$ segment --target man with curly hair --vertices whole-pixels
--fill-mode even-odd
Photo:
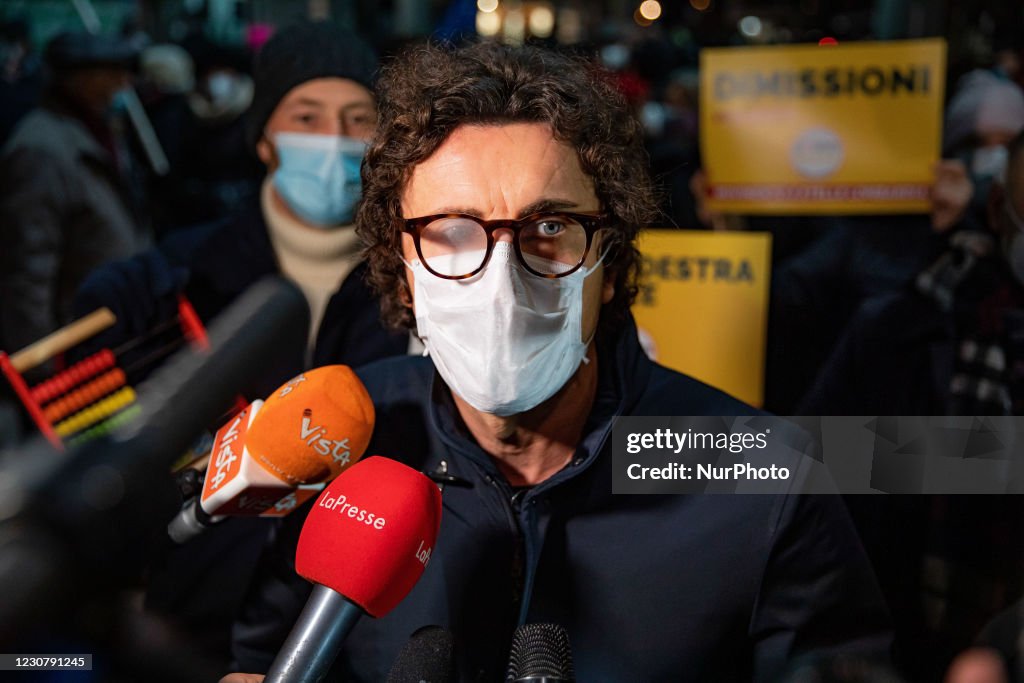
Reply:
[[[379,81],[380,120],[363,166],[364,202],[356,219],[387,323],[416,329],[429,355],[377,362],[359,371],[376,404],[377,424],[370,450],[428,472],[444,470],[460,484],[446,486],[440,536],[424,575],[412,593],[387,617],[362,620],[345,643],[333,671],[338,680],[380,681],[412,632],[423,625],[440,624],[455,634],[458,681],[501,681],[513,632],[519,623],[552,621],[567,628],[580,681],[713,681],[774,680],[794,657],[885,647],[886,617],[873,576],[838,497],[612,495],[611,431],[614,418],[629,415],[742,415],[754,410],[712,388],[653,363],[643,354],[629,309],[635,291],[637,230],[656,219],[638,124],[603,73],[584,60],[539,48],[480,44],[462,48],[419,47],[389,65]],[[234,651],[239,671],[266,671],[301,608],[310,586],[295,575],[292,561],[301,518],[286,520],[263,561],[235,630]],[[259,676],[234,674],[226,680],[259,680]]]

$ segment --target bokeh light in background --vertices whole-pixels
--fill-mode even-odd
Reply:
[[[556,14],[553,5],[548,2],[508,2],[502,3],[498,0],[477,0],[476,6],[477,10],[475,21],[476,31],[480,36],[488,38],[500,37],[503,41],[514,44],[522,43],[528,38],[549,39],[556,31]],[[581,28],[578,14],[571,10],[563,10],[558,13],[559,42],[578,42]]]
[[[1000,49],[1016,49],[1021,40],[1021,0],[949,0],[937,4],[928,0],[737,0],[728,3],[711,0],[617,0],[598,3],[581,0],[400,0],[388,3],[369,3],[355,0],[92,0],[105,31],[115,32],[127,23],[142,21],[154,42],[179,41],[200,26],[207,38],[231,44],[245,44],[250,25],[278,26],[300,14],[322,18],[329,16],[360,26],[374,44],[386,45],[437,32],[439,37],[450,38],[475,34],[490,39],[504,39],[504,19],[509,11],[521,10],[525,24],[522,40],[534,37],[568,45],[618,39],[641,26],[656,24],[669,35],[682,27],[697,31],[692,48],[748,43],[766,44],[817,43],[824,37],[834,37],[842,44],[855,40],[910,38],[945,34],[950,41],[950,60],[960,71],[970,64],[994,62]],[[38,51],[59,28],[79,22],[71,0],[0,0],[0,19],[30,18],[32,43]],[[752,37],[736,23],[749,15],[762,22],[760,34]],[[497,15],[499,21],[480,18],[477,32],[477,13]],[[511,37],[520,35],[513,20]],[[383,18],[391,12],[393,21]]]
[[[755,16],[745,16],[739,21],[738,26],[740,33],[749,38],[755,38],[761,35],[763,28],[761,19]]]
[[[501,17],[497,14],[493,12],[478,12],[476,16],[476,30],[481,36],[490,37],[497,35],[501,31],[502,22]]]
[[[656,0],[645,0],[641,4],[638,11],[643,18],[649,21],[655,21],[661,16],[662,10],[661,4]]]
[[[506,42],[512,44],[520,44],[524,42],[526,34],[526,15],[522,9],[511,9],[505,14],[502,27],[503,37]]]
[[[540,5],[535,7],[530,11],[528,21],[530,35],[540,38],[547,38],[551,36],[554,28],[555,20],[555,16],[553,10],[548,5]]]
[[[559,8],[558,17],[556,25],[557,33],[556,37],[559,43],[566,44],[574,44],[579,42],[583,39],[584,29],[581,14],[577,9],[569,7]]]

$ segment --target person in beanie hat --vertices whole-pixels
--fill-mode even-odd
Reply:
[[[78,292],[78,309],[83,312],[107,305],[117,316],[117,324],[91,342],[99,349],[135,337],[175,314],[177,293],[183,292],[204,322],[208,322],[265,275],[282,275],[299,285],[312,311],[306,346],[281,352],[291,358],[272,367],[254,368],[249,384],[240,390],[247,399],[263,398],[287,380],[310,368],[330,364],[360,365],[409,350],[409,334],[386,331],[380,321],[380,306],[365,281],[360,242],[351,223],[360,194],[360,167],[363,151],[375,128],[376,114],[372,87],[376,61],[370,49],[351,32],[329,23],[304,23],[280,30],[266,44],[255,60],[253,101],[247,120],[250,147],[267,169],[260,191],[247,206],[219,223],[174,231],[152,251],[97,271]],[[216,526],[180,547],[170,541],[152,564],[146,608],[170,617],[192,635],[208,655],[228,662],[230,626],[273,521],[262,518],[237,518]]]
[[[281,270],[303,289],[312,310],[311,340],[330,294],[356,262],[361,246],[352,226],[361,190],[360,167],[364,151],[377,121],[371,88],[376,67],[375,56],[358,37],[329,23],[307,23],[288,28],[272,37],[257,57],[254,70],[255,92],[247,126],[249,142],[269,172],[261,193],[262,210]]]
[[[76,309],[86,312],[106,304],[119,316],[117,326],[96,341],[105,344],[143,332],[162,318],[164,300],[182,288],[203,319],[211,319],[254,282],[266,274],[281,274],[295,282],[304,293],[312,313],[307,345],[289,370],[294,372],[329,363],[358,364],[408,350],[409,338],[389,334],[377,321],[377,302],[362,283],[361,245],[352,225],[361,190],[360,168],[363,152],[376,126],[376,109],[372,90],[377,64],[373,51],[356,34],[331,22],[304,22],[278,30],[256,56],[253,71],[253,95],[245,126],[247,144],[266,170],[258,195],[243,209],[215,224],[177,231],[144,259],[136,259],[97,271],[80,289]],[[269,391],[292,375],[274,375],[254,386],[255,396]],[[122,273],[133,266],[144,269],[145,273]],[[147,296],[145,306],[138,301],[140,288]]]

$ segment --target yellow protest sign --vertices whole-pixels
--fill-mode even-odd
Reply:
[[[641,235],[639,247],[643,260],[641,287],[633,311],[643,340],[659,363],[692,376],[756,406],[763,404],[765,353],[770,267],[771,235],[758,232],[722,232],[667,230],[646,230]]]
[[[700,145],[708,186],[708,208],[727,212],[753,214],[866,213],[927,212],[933,164],[939,159],[946,45],[942,39],[853,43],[834,46],[811,45],[706,49],[701,52]]]

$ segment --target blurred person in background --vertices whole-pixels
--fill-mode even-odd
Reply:
[[[598,54],[599,61],[607,69],[612,83],[626,99],[643,125],[645,147],[649,156],[655,196],[663,216],[656,227],[699,228],[694,199],[690,189],[691,178],[700,167],[697,131],[697,110],[699,74],[693,59],[688,60],[671,44],[663,40],[650,39],[634,44],[618,40],[603,45]]]
[[[836,413],[814,393],[839,341],[861,313],[862,307],[877,306],[876,297],[902,294],[922,271],[949,250],[949,245],[971,239],[963,233],[986,233],[989,220],[987,204],[993,179],[1006,162],[1006,143],[1024,127],[1024,95],[1016,85],[987,71],[977,70],[962,78],[946,110],[942,160],[935,166],[935,180],[930,193],[932,208],[930,215],[842,217],[824,221],[822,235],[792,257],[774,265],[765,406],[776,412],[803,414],[866,414],[877,412],[864,406],[865,413],[850,413],[841,409]],[[902,410],[882,408],[882,414],[922,414],[907,406]]]
[[[148,231],[129,178],[133,167],[127,147],[115,124],[114,106],[117,93],[127,86],[136,55],[134,49],[115,38],[79,33],[62,33],[47,46],[46,61],[52,73],[43,103],[21,120],[0,156],[0,302],[0,348],[13,352],[71,321],[73,293],[89,272],[108,261],[129,256],[148,244]]]
[[[986,217],[982,229],[962,229],[950,234],[947,248],[903,290],[869,300],[858,309],[801,407],[802,414],[967,415],[1001,415],[1024,414],[1024,378],[1019,360],[1024,362],[1024,242],[1018,237],[1024,229],[1024,136],[1018,134],[1003,151],[1004,165],[985,193]],[[1024,111],[1018,129],[1024,129]]]
[[[0,24],[0,149],[4,145],[20,118],[37,105],[41,93],[43,84],[42,66],[37,54],[32,50],[29,25],[25,20],[11,20]]]
[[[252,205],[258,195],[265,169],[246,138],[246,114],[253,101],[254,88],[252,76],[245,72],[249,58],[242,50],[220,46],[201,36],[185,42],[188,48],[176,45],[155,45],[143,51],[140,61],[142,100],[169,161],[169,174],[153,179],[154,219],[157,236],[162,237],[175,230],[222,220]]]
[[[312,312],[306,345],[275,367],[254,368],[250,382],[241,392],[249,398],[261,397],[307,368],[330,364],[358,365],[390,355],[406,353],[410,337],[383,329],[378,302],[364,281],[361,244],[352,224],[361,193],[360,166],[364,149],[377,124],[373,88],[377,62],[370,48],[351,32],[329,23],[303,23],[286,28],[274,35],[257,56],[246,139],[267,170],[257,198],[222,222],[174,231],[155,248],[135,258],[99,269],[81,288],[77,304],[82,312],[108,305],[119,319],[114,327],[89,342],[94,347],[110,347],[142,333],[176,311],[176,293],[184,292],[204,322],[208,322],[265,275],[282,275],[299,285]],[[165,556],[154,560],[146,606],[171,617],[207,647],[212,656],[226,657],[229,626],[269,528],[268,519],[234,519],[178,547],[165,538]]]
[[[949,234],[948,247],[904,289],[865,301],[853,317],[800,408],[800,414],[845,415],[1024,415],[1024,219],[1024,132],[1010,142],[1006,169],[992,182],[986,201],[986,223],[983,229],[960,229]],[[893,496],[877,503],[852,505],[897,622],[897,645],[904,632],[905,664],[926,667],[925,652],[937,662],[966,645],[980,626],[1020,590],[1019,579],[1024,561],[1019,551],[1020,526],[1024,521],[1024,507],[1016,496]]]
[[[691,186],[700,166],[697,131],[697,94],[698,72],[694,69],[673,72],[657,100],[648,100],[641,111],[641,119],[646,131],[645,142],[650,158],[651,170],[662,211],[667,220],[663,227],[675,226],[685,229],[700,228],[700,218],[697,214],[697,202]]]
[[[1007,157],[1007,143],[1024,128],[1024,91],[1005,76],[995,71],[978,69],[970,72],[960,79],[946,109],[943,144],[944,156],[961,160],[965,164],[975,189],[966,217],[969,227],[982,229],[987,219],[987,200],[992,182],[1005,166]]]
[[[874,297],[903,291],[914,278],[944,250],[948,236],[963,230],[976,229],[986,221],[984,203],[993,168],[1006,158],[1002,147],[1024,119],[1018,89],[1010,82],[980,71],[965,79],[950,103],[946,117],[945,157],[936,164],[930,196],[932,204],[929,215],[826,216],[815,217],[739,216],[711,210],[706,204],[707,180],[700,170],[691,179],[697,218],[711,229],[763,229],[773,234],[771,303],[766,370],[765,409],[784,414],[810,414],[801,404],[857,310]]]
[[[139,97],[168,162],[168,173],[163,177],[153,177],[151,185],[154,231],[158,239],[173,226],[178,225],[177,216],[182,206],[190,204],[180,194],[181,167],[189,161],[183,143],[194,126],[194,120],[189,109],[188,98],[195,86],[194,67],[191,55],[182,47],[172,44],[159,44],[143,48],[139,60]]]
[[[965,165],[957,159],[943,159],[934,166],[935,179],[930,190],[931,212],[927,215],[831,216],[774,218],[757,216],[748,221],[751,227],[763,225],[785,241],[774,245],[766,375],[766,409],[783,414],[800,414],[800,402],[813,385],[827,359],[858,309],[875,297],[901,291],[943,248],[946,233],[962,229],[973,190]],[[799,239],[785,236],[786,229],[803,229]]]
[[[258,198],[266,161],[255,157],[252,140],[247,138],[248,131],[246,113],[253,104],[255,88],[251,70],[249,53],[241,49],[220,45],[199,37],[185,44],[195,59],[195,88],[187,96],[190,123],[181,142],[181,164],[177,171],[176,202],[169,206],[171,227],[221,219],[225,216],[244,210]]]

